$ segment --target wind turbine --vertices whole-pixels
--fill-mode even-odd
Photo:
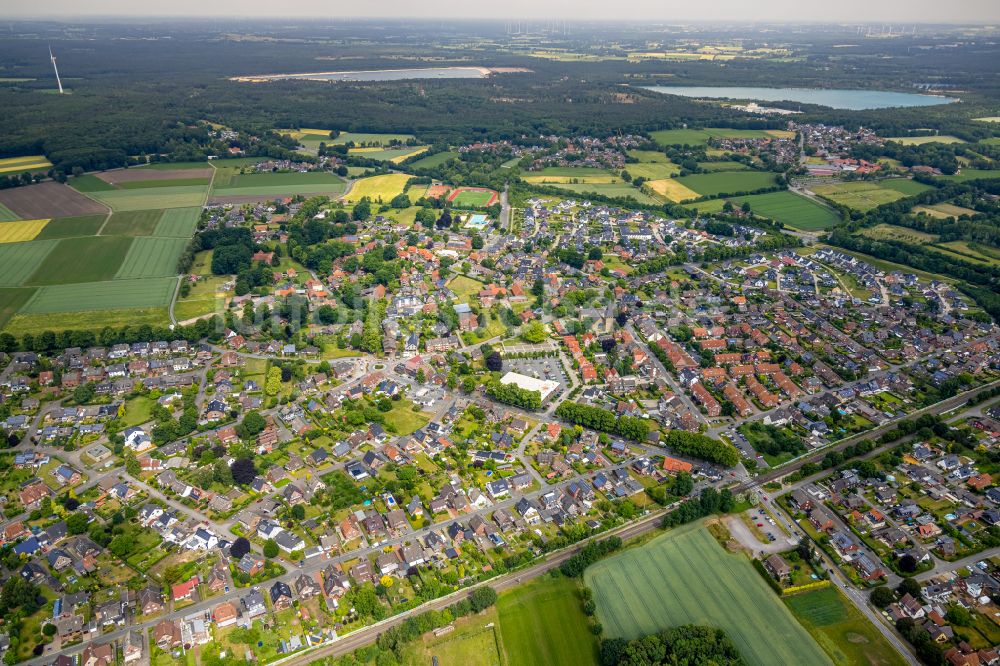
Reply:
[[[58,70],[56,63],[56,58],[53,54],[50,45],[49,50],[50,57],[54,70],[57,82],[59,94],[63,94],[64,92],[59,75]]]

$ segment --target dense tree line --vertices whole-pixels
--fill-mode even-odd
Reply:
[[[723,630],[709,626],[683,625],[629,641],[621,638],[602,640],[600,658],[602,666],[742,666],[746,663],[733,642]]]
[[[739,453],[734,446],[721,440],[714,439],[705,435],[681,430],[669,430],[664,435],[662,443],[680,454],[698,458],[728,467],[732,467],[738,464],[740,459]]]
[[[611,411],[595,406],[584,405],[567,400],[561,403],[556,410],[556,416],[572,423],[603,432],[612,433],[634,441],[644,441],[651,430],[648,420],[626,416],[617,416]]]
[[[606,539],[593,541],[589,543],[579,552],[564,562],[559,568],[564,575],[571,577],[578,577],[582,576],[587,567],[621,548],[622,540],[615,535]]]
[[[718,491],[711,487],[702,489],[698,497],[689,499],[680,504],[677,508],[665,515],[660,526],[666,529],[687,523],[715,513],[727,513],[733,510],[734,499],[730,490],[726,489]]]
[[[537,410],[541,408],[541,395],[539,391],[524,389],[514,384],[505,384],[497,380],[486,384],[485,390],[487,395],[500,402],[528,410]]]

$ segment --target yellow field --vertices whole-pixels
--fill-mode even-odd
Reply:
[[[405,160],[425,152],[429,149],[429,146],[423,146],[419,147],[415,147],[410,151],[392,158],[389,161],[397,164]],[[359,153],[361,154],[383,152],[388,149],[383,146],[372,146],[368,147],[362,147],[352,148],[348,151],[352,154]]]
[[[982,121],[980,122],[1000,123],[1000,116],[994,116],[990,117],[986,117],[976,118],[973,120]]]
[[[655,193],[665,197],[674,202],[681,202],[686,200],[699,198],[701,195],[680,183],[675,179],[665,179],[661,180],[649,181],[645,184]]]
[[[766,134],[770,136],[781,139],[792,139],[795,137],[795,133],[791,131],[787,130],[766,130]]]
[[[32,240],[39,234],[49,221],[49,219],[39,219],[37,220],[24,220],[12,222],[6,222],[0,223],[0,244],[23,242]]]
[[[952,204],[942,203],[929,206],[919,206],[914,208],[912,212],[922,212],[939,219],[956,218],[965,215],[975,215],[977,211]]]
[[[343,199],[348,202],[356,202],[364,197],[368,197],[375,202],[387,202],[397,195],[403,193],[405,185],[413,177],[407,174],[387,174],[361,179],[355,182]]]
[[[611,184],[621,182],[621,178],[610,175],[578,176],[529,176],[522,179],[529,183],[540,184],[552,183],[555,184],[587,183],[592,184]]]
[[[15,172],[20,172],[39,169],[45,169],[52,166],[51,162],[47,160],[44,156],[32,156],[0,159],[0,174]]]

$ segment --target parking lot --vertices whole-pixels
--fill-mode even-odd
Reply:
[[[560,384],[559,392],[564,393],[572,386],[571,382],[557,356],[529,359],[504,359],[504,371],[512,371],[539,379],[555,381]]]

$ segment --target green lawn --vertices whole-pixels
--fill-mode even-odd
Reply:
[[[656,632],[668,627],[689,624],[716,626],[727,632],[748,664],[830,664],[830,660],[752,567],[745,556],[727,553],[711,535],[701,521],[671,531],[645,544],[601,561],[586,570],[585,579],[597,603],[597,614],[607,637],[634,638]]]
[[[125,415],[122,422],[124,426],[129,427],[135,426],[149,421],[152,417],[152,408],[155,403],[154,399],[144,396],[138,396],[125,402]]]
[[[500,637],[508,663],[520,666],[539,666],[562,665],[583,666],[597,663],[597,641],[589,631],[587,618],[582,611],[578,584],[574,579],[543,577],[502,594],[498,602]]]
[[[482,290],[485,285],[480,281],[461,275],[459,275],[447,283],[447,287],[454,292],[460,301],[467,301],[476,296]]]
[[[48,254],[28,281],[31,285],[52,285],[73,283],[96,282],[113,278],[124,260],[133,241],[131,237],[117,236],[91,236],[58,240],[56,245]]]
[[[408,400],[403,399],[396,401],[392,401],[392,410],[384,414],[386,424],[394,426],[398,435],[408,435],[427,424],[430,420],[427,415],[419,411],[415,412],[412,409],[412,403]]]
[[[799,622],[803,625],[837,665],[895,666],[907,663],[870,621],[833,586],[800,593],[784,598],[785,603]]]

